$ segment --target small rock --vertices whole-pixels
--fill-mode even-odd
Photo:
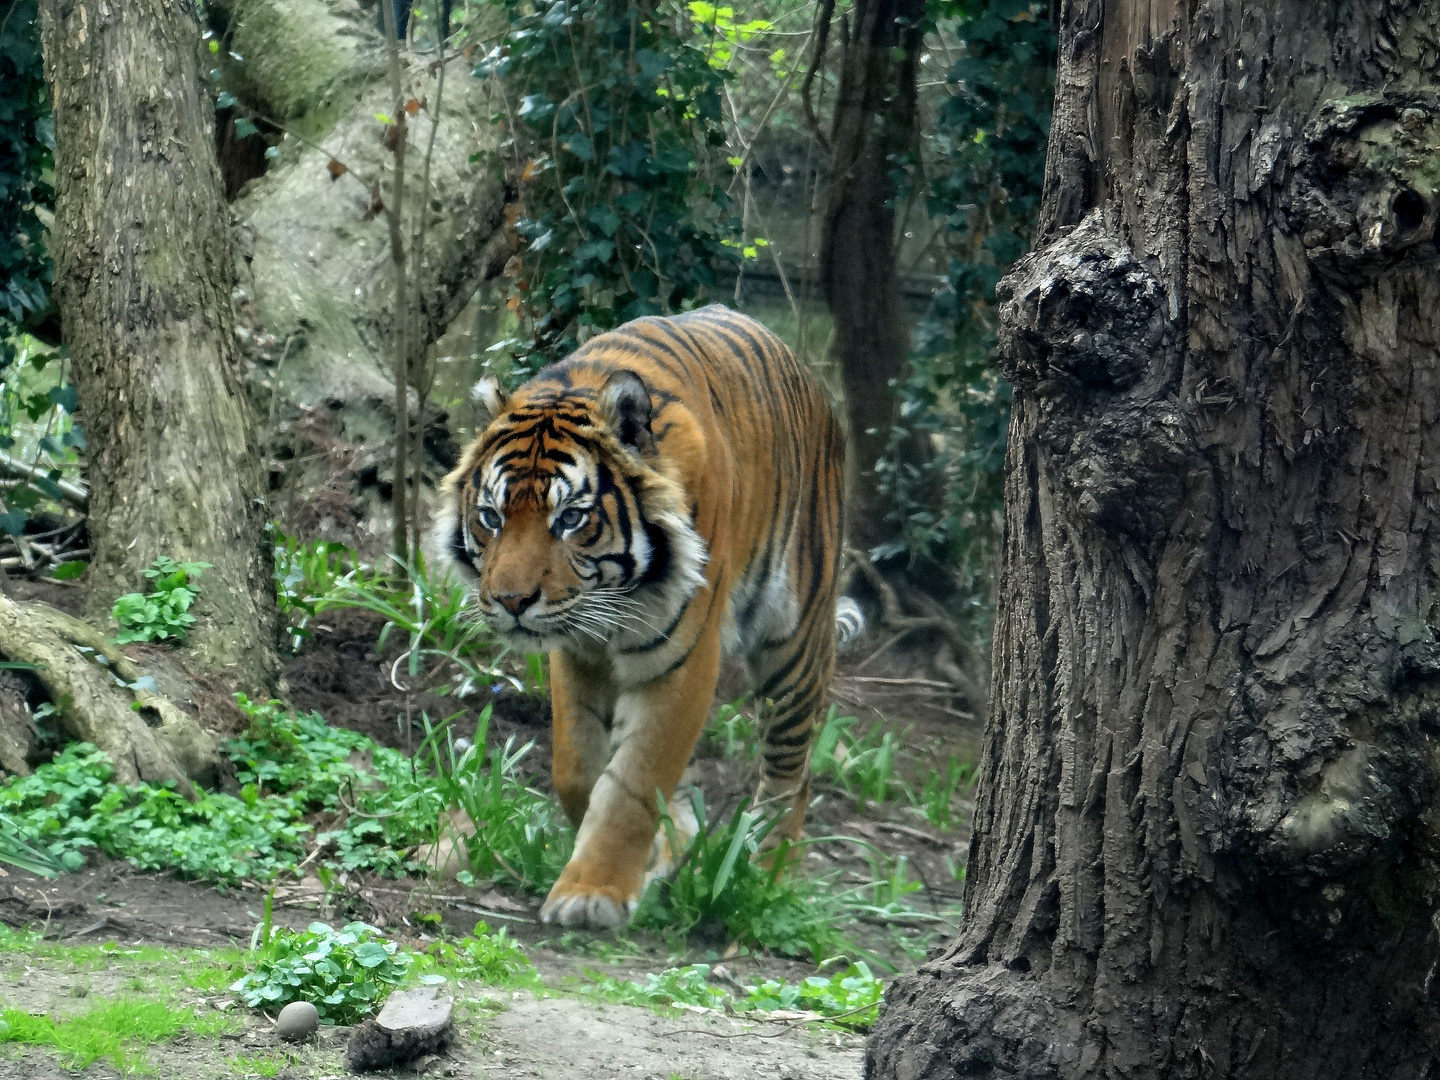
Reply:
[[[312,1036],[318,1028],[319,1022],[318,1011],[314,1005],[305,1001],[296,1001],[285,1006],[281,1011],[275,1025],[274,1031],[279,1038],[292,1042],[302,1041]]]
[[[437,987],[430,986],[392,993],[377,1018],[365,1021],[353,1028],[346,1053],[346,1066],[352,1072],[366,1072],[403,1064],[421,1056],[442,1050],[449,1041],[453,1019],[453,999],[439,996]]]

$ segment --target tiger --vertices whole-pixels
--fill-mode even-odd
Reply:
[[[845,452],[842,431],[821,383],[780,339],[748,316],[716,304],[672,317],[643,317],[592,337],[565,359],[544,368],[507,397],[493,377],[476,385],[479,433],[442,484],[433,545],[473,583],[472,609],[499,639],[519,652],[548,652],[553,723],[552,787],[577,832],[572,854],[541,907],[542,922],[609,930],[629,922],[648,879],[669,869],[661,812],[678,821],[675,792],[690,761],[714,696],[722,655],[743,655],[761,705],[761,777],[755,801],[778,818],[768,841],[799,840],[809,799],[809,751],[833,667],[838,635],[859,630],[859,609],[839,594]]]

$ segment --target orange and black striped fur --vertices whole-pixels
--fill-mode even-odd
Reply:
[[[799,838],[808,802],[808,751],[834,661],[842,522],[843,441],[821,385],[778,338],[744,315],[715,306],[672,318],[643,318],[594,338],[562,362],[544,369],[507,399],[490,380],[476,389],[491,417],[447,481],[437,540],[475,578],[478,610],[496,633],[522,651],[549,651],[554,719],[553,784],[578,833],[574,854],[541,910],[545,921],[600,927],[620,926],[635,908],[657,843],[657,789],[669,800],[690,759],[714,694],[722,651],[743,653],[763,707],[763,771],[759,799],[786,815],[774,834]],[[851,629],[858,611],[845,600],[840,619]]]

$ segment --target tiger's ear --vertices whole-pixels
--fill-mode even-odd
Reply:
[[[643,455],[652,455],[655,451],[655,442],[651,431],[652,405],[649,392],[641,378],[632,371],[620,370],[610,375],[599,393],[598,406],[600,415],[621,443]]]
[[[475,384],[471,392],[471,396],[477,407],[477,432],[484,429],[499,415],[505,410],[508,398],[501,388],[497,379],[493,376],[487,376]]]

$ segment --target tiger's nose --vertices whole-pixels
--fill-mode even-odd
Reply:
[[[541,590],[537,589],[527,596],[517,594],[496,594],[495,598],[511,615],[517,618],[528,608],[532,606],[540,599]]]

